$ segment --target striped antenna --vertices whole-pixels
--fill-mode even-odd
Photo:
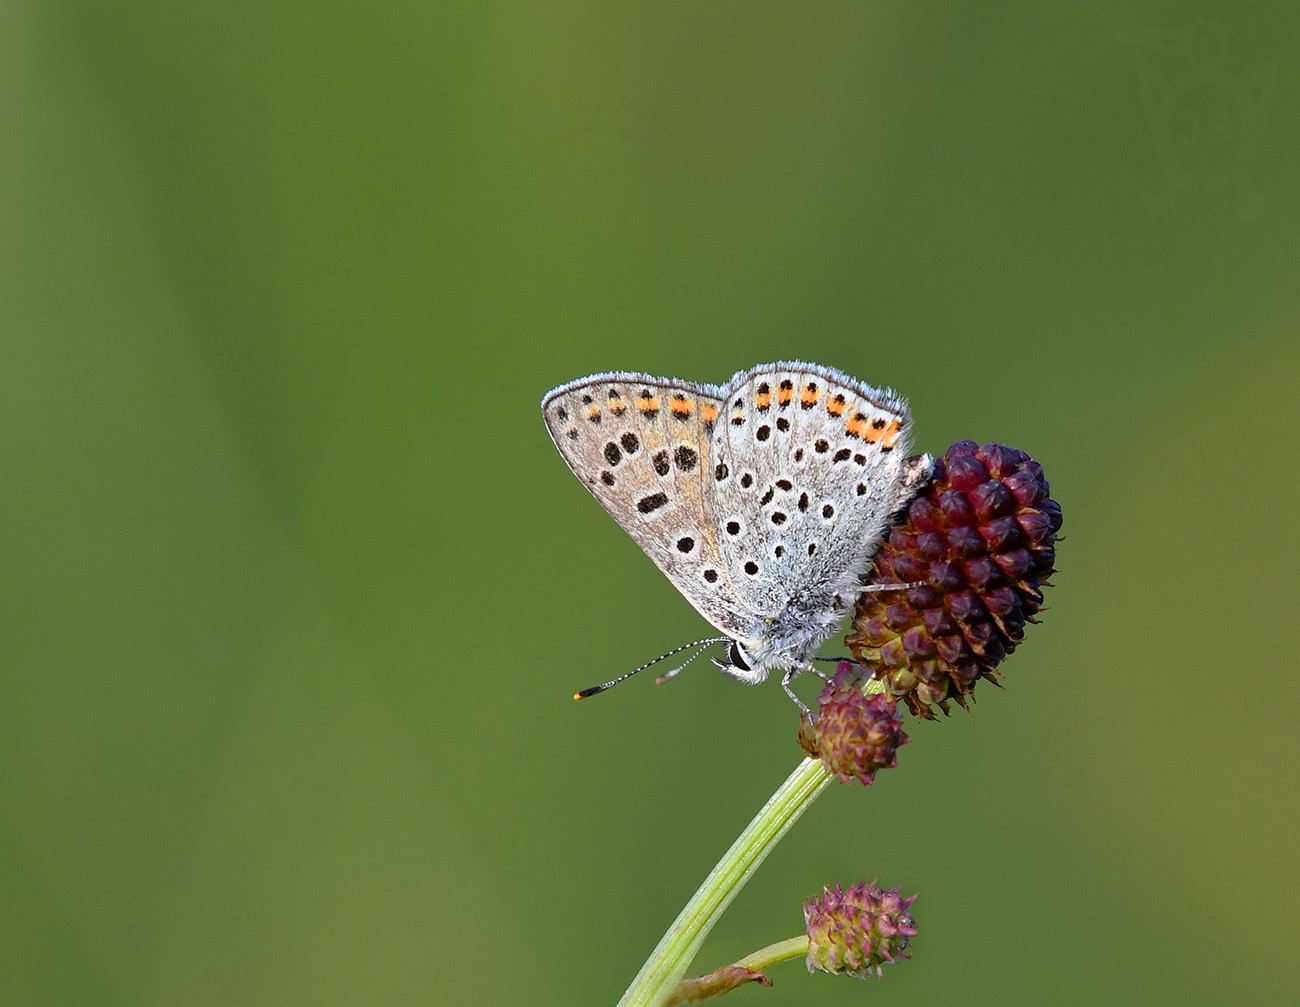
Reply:
[[[658,681],[663,682],[673,677],[688,664],[695,659],[704,648],[714,643],[726,642],[727,637],[705,639],[682,645],[610,681],[584,689],[574,694],[573,700],[580,700],[605,691],[646,669],[684,651],[694,648],[700,649],[685,662],[666,674],[659,677]]]

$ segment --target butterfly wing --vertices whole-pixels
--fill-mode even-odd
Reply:
[[[713,434],[719,426],[722,404],[719,387],[620,372],[592,376],[555,388],[542,401],[542,413],[550,435],[570,469],[706,620],[725,633],[734,632],[738,602],[716,533],[712,490],[719,474],[713,458]]]
[[[836,370],[800,362],[781,362],[740,372],[720,392],[724,402],[712,442],[715,464],[729,470],[729,478],[716,483],[713,503],[728,579],[748,588],[740,594],[751,601],[761,621],[776,617],[793,605],[807,615],[824,615],[830,633],[855,594],[860,574],[864,571],[892,514],[902,502],[904,469],[911,423],[905,402],[891,391],[872,388]]]

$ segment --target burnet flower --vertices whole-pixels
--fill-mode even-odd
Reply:
[[[843,783],[855,778],[865,785],[871,785],[878,770],[896,767],[896,750],[911,740],[902,730],[902,715],[893,699],[883,693],[865,694],[862,687],[871,672],[849,662],[841,662],[820,696],[818,714],[815,720],[803,719],[799,742],[810,757],[817,758]]]
[[[884,891],[873,882],[860,881],[846,889],[825,887],[821,896],[807,901],[803,907],[809,944],[806,959],[807,970],[853,975],[861,979],[881,975],[883,965],[911,957],[908,951],[910,940],[917,932],[909,909],[916,897],[902,898],[899,887]]]
[[[980,677],[996,681],[999,662],[1014,650],[1043,604],[1042,590],[1055,568],[1055,541],[1061,525],[1061,507],[1052,497],[1040,465],[1024,452],[995,443],[981,445],[964,440],[952,446],[936,464],[931,481],[900,514],[876,553],[867,584],[918,584],[906,590],[862,593],[857,603],[852,632],[845,640],[856,658],[882,680],[889,694],[903,700],[918,717],[933,718],[932,703],[946,712],[949,699],[964,705]]]

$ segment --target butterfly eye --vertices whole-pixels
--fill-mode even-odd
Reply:
[[[735,667],[746,671],[750,670],[750,666],[745,660],[741,649],[738,643],[731,641],[728,653],[728,661]]]

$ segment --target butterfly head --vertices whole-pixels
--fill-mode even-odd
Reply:
[[[725,642],[726,648],[723,658],[711,657],[712,663],[726,674],[746,683],[755,684],[766,679],[770,666],[758,657],[740,641],[728,637]]]

